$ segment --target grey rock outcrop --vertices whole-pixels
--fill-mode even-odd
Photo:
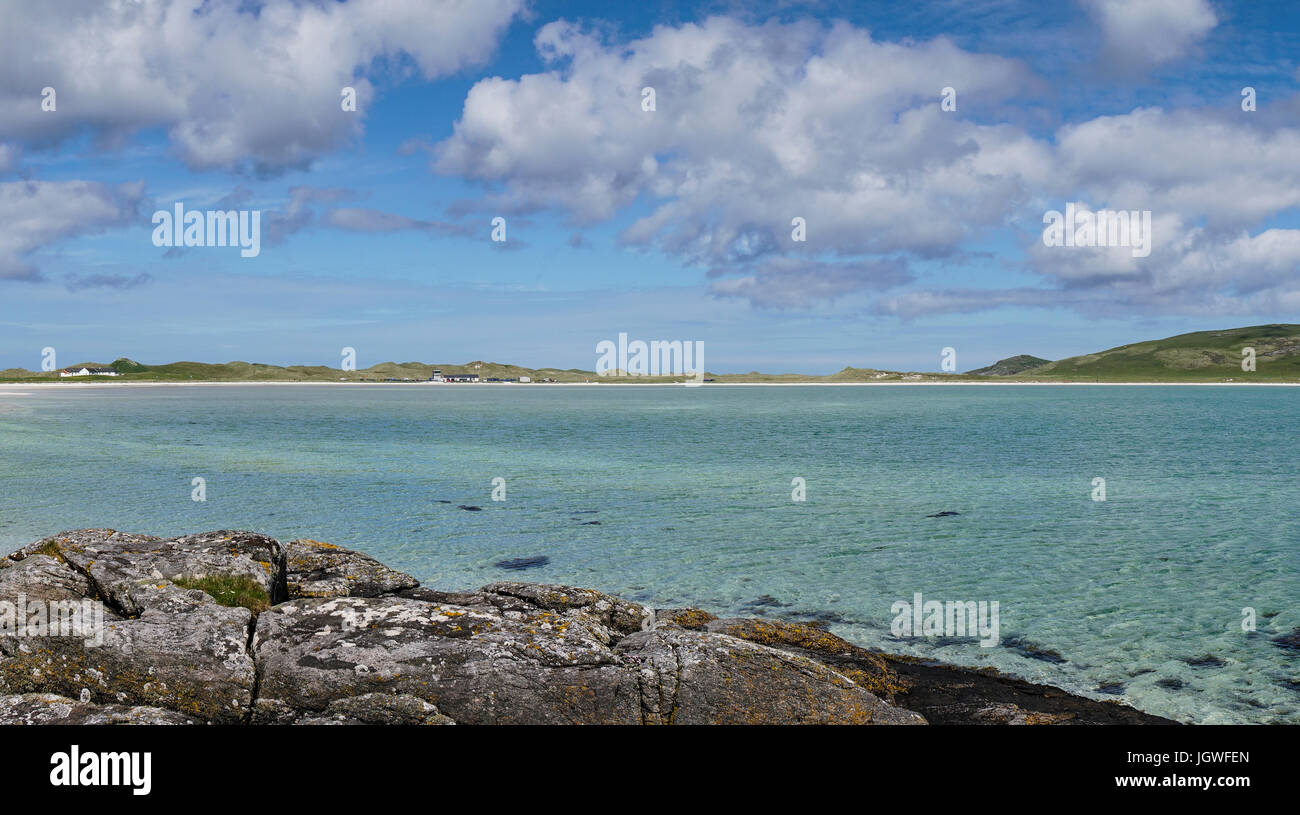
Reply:
[[[322,598],[348,596],[373,597],[418,586],[418,581],[406,574],[389,568],[370,556],[327,543],[308,539],[298,539],[285,544],[287,594],[289,598]]]
[[[283,553],[278,541],[250,533],[217,532],[168,540],[117,533],[111,530],[81,530],[47,538],[8,556],[12,565],[0,571],[0,597],[10,601],[21,591],[31,600],[95,600],[102,604],[102,622],[95,637],[61,635],[0,637],[0,693],[53,693],[81,699],[86,692],[95,703],[161,707],[212,722],[233,723],[245,720],[252,702],[256,671],[248,647],[254,616],[248,608],[224,606],[206,592],[177,586],[175,580],[218,576],[243,578],[269,599],[283,593]]]
[[[641,689],[647,724],[762,724],[774,722],[805,724],[926,724],[925,719],[917,713],[891,705],[830,668],[811,659],[717,633],[668,629],[640,632],[628,636],[617,645],[617,651],[640,666]]]
[[[721,619],[695,608],[651,609],[592,589],[502,581],[464,592],[435,591],[363,554],[305,538],[283,544],[256,533],[223,531],[166,539],[94,529],[60,533],[0,559],[0,601],[22,596],[29,605],[96,603],[103,616],[95,639],[32,625],[28,608],[18,615],[23,634],[0,633],[0,723],[515,724],[763,723],[924,724],[927,717],[906,707],[908,688],[887,656],[862,649],[816,626],[771,620]],[[982,700],[971,700],[972,722],[1057,721],[1040,710],[1008,714]],[[1088,721],[1089,699],[1076,701],[1074,721]]]

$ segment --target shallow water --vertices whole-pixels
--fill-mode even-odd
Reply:
[[[1300,722],[1300,655],[1271,641],[1300,626],[1299,391],[1287,388],[1147,387],[580,387],[411,385],[44,388],[0,395],[0,547],[8,550],[59,530],[95,526],[164,535],[223,528],[248,528],[284,538],[311,537],[360,549],[439,588],[467,588],[506,578],[591,586],[661,607],[691,603],[719,613],[828,618],[835,632],[862,644],[1003,670],[1100,698],[1117,698],[1153,713],[1196,722]],[[893,638],[891,605],[918,592],[927,599],[999,602],[1001,646],[984,649],[971,640]],[[498,561],[541,557],[548,563],[521,571],[496,567]],[[1241,631],[1245,607],[1256,609],[1258,632]],[[807,481],[807,501],[790,500],[795,476]],[[206,502],[190,500],[195,476],[206,479]],[[1092,501],[1094,477],[1106,478],[1107,501]],[[506,501],[491,500],[496,477],[505,478]]]

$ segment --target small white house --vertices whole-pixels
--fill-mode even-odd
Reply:
[[[530,383],[532,379],[528,376],[520,376],[517,380],[521,383]]]
[[[82,366],[84,367],[67,369],[60,371],[60,377],[95,376],[119,376],[118,372],[111,368]]]

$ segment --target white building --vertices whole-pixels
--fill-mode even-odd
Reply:
[[[111,368],[82,366],[84,367],[65,369],[60,372],[60,377],[93,376],[119,376],[118,372]]]

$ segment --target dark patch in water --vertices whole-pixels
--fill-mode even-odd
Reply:
[[[1043,647],[1028,641],[1018,636],[1003,638],[1001,644],[1025,657],[1055,664],[1061,664],[1067,661],[1060,653]]]
[[[594,514],[598,512],[598,510],[590,509],[584,510],[577,510],[572,513],[574,514]]]
[[[1278,636],[1270,640],[1277,646],[1284,649],[1294,651],[1300,651],[1300,628],[1298,628],[1288,634]]]
[[[771,608],[784,608],[789,605],[780,601],[770,595],[765,594],[744,604],[744,608],[756,610]]]
[[[480,511],[483,509],[479,506],[467,505],[458,505],[458,508],[467,511]]]
[[[603,522],[596,520],[594,521],[590,521],[584,522],[579,525],[601,525]]]
[[[933,636],[924,638],[927,643],[937,647],[943,647],[959,645],[970,645],[979,643],[979,638],[974,636],[968,637],[946,636]]]
[[[545,556],[528,557],[509,559],[498,561],[494,565],[499,568],[509,570],[523,570],[542,567],[549,563],[549,557]]]
[[[1151,668],[1139,668],[1129,673],[1129,677],[1135,677],[1154,672],[1155,669]]]
[[[1300,693],[1300,679],[1282,679],[1278,684],[1283,687],[1295,692]]]
[[[450,500],[442,499],[438,499],[437,501],[438,503],[447,504],[454,503]]]
[[[1161,687],[1172,690],[1180,690],[1186,687],[1186,683],[1179,679],[1166,677],[1157,680],[1155,684]]]
[[[927,515],[926,517],[931,518],[946,517],[953,516],[957,516],[961,514],[955,511],[942,511],[931,515]]]
[[[1123,695],[1125,688],[1124,684],[1119,682],[1103,682],[1097,687],[1096,691],[1103,694],[1112,695]]]
[[[1226,663],[1224,660],[1214,655],[1208,654],[1196,658],[1186,659],[1182,660],[1192,667],[1223,667]]]

